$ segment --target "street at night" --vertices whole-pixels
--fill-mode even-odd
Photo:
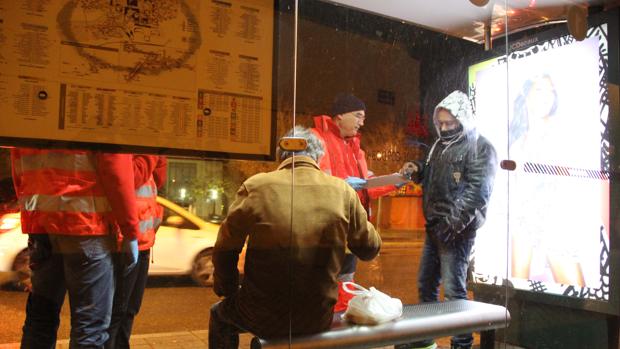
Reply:
[[[151,277],[144,298],[141,310],[135,321],[134,330],[135,335],[155,333],[204,330],[208,330],[209,309],[218,299],[210,287],[199,287],[188,277]],[[405,304],[417,302],[417,295],[415,277],[416,277],[422,243],[410,241],[406,242],[386,242],[381,253],[375,260],[368,262],[359,262],[356,282],[366,287],[374,286],[380,290],[402,300]],[[0,325],[0,344],[20,342],[21,330],[25,315],[26,292],[3,290],[0,293],[0,311],[2,318]],[[68,300],[62,310],[60,327],[58,331],[58,339],[68,339],[70,330]]]

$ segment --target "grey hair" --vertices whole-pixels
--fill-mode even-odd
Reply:
[[[307,142],[307,149],[300,151],[287,151],[282,149],[278,147],[277,152],[279,155],[280,161],[282,161],[293,156],[293,155],[298,156],[303,155],[308,156],[318,163],[319,159],[325,154],[324,150],[323,145],[320,139],[309,129],[302,126],[296,126],[288,131],[284,137],[290,137],[294,136],[300,138],[304,138]]]

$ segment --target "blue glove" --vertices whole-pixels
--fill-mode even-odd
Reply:
[[[139,251],[138,250],[138,244],[137,239],[124,239],[122,243],[121,252],[123,259],[125,263],[125,268],[124,273],[126,275],[132,271],[137,264]]]
[[[344,180],[356,191],[364,189],[366,185],[367,181],[364,179],[357,177],[348,177]]]

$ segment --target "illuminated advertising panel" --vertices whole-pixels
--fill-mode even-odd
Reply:
[[[471,66],[469,72],[470,93],[474,99],[480,132],[494,144],[500,160],[514,161],[515,170],[499,170],[485,225],[479,230],[475,250],[475,282],[500,285],[507,284],[517,289],[593,300],[610,301],[609,146],[608,128],[609,106],[607,82],[608,42],[606,24],[590,28],[586,40],[578,41],[568,35],[517,47],[507,56],[502,56]]]

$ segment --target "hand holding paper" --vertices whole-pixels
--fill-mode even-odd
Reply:
[[[415,163],[411,162],[406,162],[403,166],[399,172],[400,174],[409,179],[411,179],[412,175],[417,172],[419,171],[418,167]]]
[[[395,173],[393,174],[387,175],[370,178],[367,181],[365,188],[369,188],[385,186],[390,185],[397,185],[395,186],[402,185],[406,184],[409,180],[409,178],[403,176],[399,173]]]
[[[367,183],[367,181],[361,178],[357,177],[348,177],[344,180],[355,190],[361,190],[365,188]]]

